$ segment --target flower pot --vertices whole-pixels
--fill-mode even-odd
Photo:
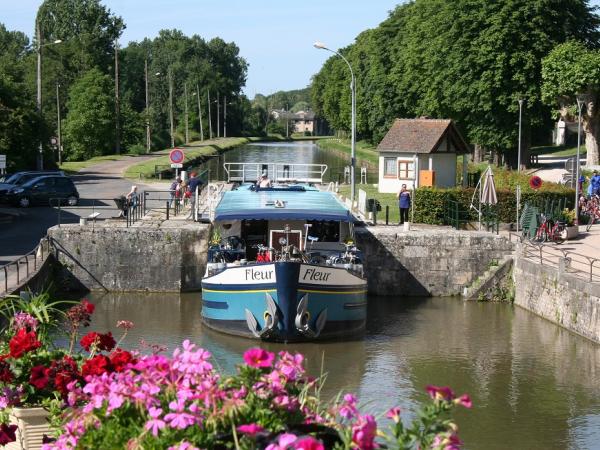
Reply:
[[[578,235],[578,226],[574,225],[572,226],[567,226],[563,232],[562,233],[562,237],[565,239],[572,239],[577,237]]]
[[[50,429],[48,421],[49,413],[44,408],[38,407],[29,407],[27,408],[13,408],[11,412],[11,423],[18,426],[16,434],[16,441],[6,445],[4,449],[11,450],[41,450],[43,434],[50,435]]]

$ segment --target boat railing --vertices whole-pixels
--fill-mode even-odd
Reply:
[[[264,172],[273,182],[283,183],[292,182],[317,183],[323,183],[324,176],[328,168],[326,164],[308,164],[286,163],[224,163],[224,169],[227,175],[227,182],[256,182]]]

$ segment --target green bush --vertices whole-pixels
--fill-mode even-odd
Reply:
[[[142,155],[146,154],[146,149],[147,148],[142,145],[138,144],[133,144],[135,145],[131,145],[128,149],[128,153],[134,155]]]

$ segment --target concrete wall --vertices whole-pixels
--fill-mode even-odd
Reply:
[[[567,273],[557,267],[545,266],[516,256],[513,276],[515,287],[515,304],[520,306],[559,325],[594,341],[600,344],[600,283],[591,283]]]
[[[500,260],[506,255],[512,253],[513,245],[504,238],[489,233],[477,232],[468,232],[437,228],[428,230],[403,232],[399,227],[380,227],[359,228],[355,230],[358,247],[364,252],[369,292],[378,295],[433,296],[459,295],[465,286],[469,285],[487,270],[492,260]]]
[[[199,290],[206,265],[208,233],[209,225],[197,224],[178,225],[175,227],[129,227],[96,227],[72,225],[51,228],[48,232],[58,250],[58,258],[74,281],[79,281],[86,289],[105,289],[113,291],[174,291]]]

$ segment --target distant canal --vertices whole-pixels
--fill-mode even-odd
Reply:
[[[342,153],[330,150],[321,150],[314,141],[296,141],[292,142],[269,142],[248,144],[228,151],[223,154],[213,158],[201,168],[210,168],[212,180],[224,180],[223,162],[244,162],[255,163],[259,162],[272,163],[327,164],[328,170],[325,177],[326,182],[343,180],[344,167],[350,165],[350,157]],[[373,171],[369,175],[368,182],[375,183],[377,175]],[[357,168],[357,182],[361,174]]]
[[[283,350],[303,352],[307,357],[310,374],[320,374],[322,359],[324,372],[328,373],[324,397],[331,398],[340,391],[357,393],[366,411],[381,413],[398,404],[410,415],[425,398],[424,387],[428,384],[449,385],[458,393],[469,393],[473,400],[473,410],[458,410],[456,417],[467,449],[597,449],[600,439],[600,347],[521,309],[504,304],[466,303],[454,298],[408,299],[407,298],[370,298],[367,335],[352,342],[283,345],[277,344],[261,344],[266,350],[275,351]],[[220,334],[204,328],[200,322],[200,294],[128,294],[90,295],[97,306],[91,330],[110,330],[117,335],[116,320],[131,320],[136,324],[124,343],[131,348],[138,348],[140,341],[168,346],[169,352],[187,338],[211,352],[218,367],[227,372],[233,371],[244,350],[258,342]]]

